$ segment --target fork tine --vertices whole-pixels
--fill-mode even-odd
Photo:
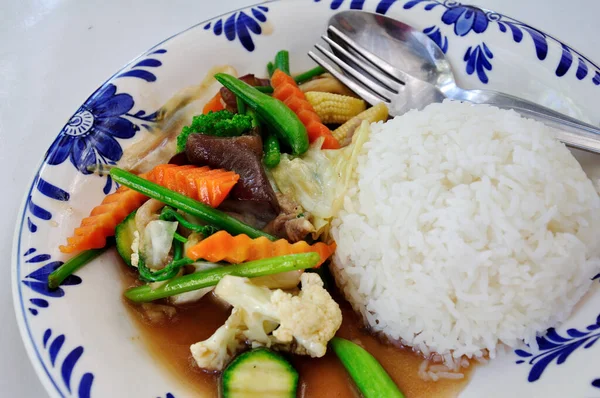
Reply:
[[[352,76],[356,80],[375,93],[381,97],[388,100],[395,94],[384,87],[378,82],[373,80],[362,74],[325,48],[319,44],[315,44],[315,48],[316,48],[322,53],[326,56],[338,66],[346,73]]]
[[[324,68],[336,78],[353,91],[370,104],[373,105],[382,102],[390,103],[390,100],[386,98],[380,97],[374,94],[356,82],[352,79],[341,73],[332,65],[327,62],[313,52],[309,50],[308,54],[315,62]]]
[[[408,75],[393,66],[386,61],[364,48],[334,26],[328,26],[328,32],[332,33],[344,43],[355,51],[375,66],[392,77],[402,82],[406,82],[408,79]]]
[[[349,52],[344,48],[334,41],[325,35],[321,35],[322,39],[328,43],[333,50],[337,51],[352,62],[369,74],[374,78],[385,86],[390,90],[397,94],[400,90],[401,86],[404,82],[398,82],[390,78],[385,74],[380,71],[369,64],[361,60]]]

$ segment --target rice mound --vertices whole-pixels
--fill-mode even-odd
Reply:
[[[426,355],[439,354],[450,368],[461,358],[494,357],[499,344],[516,347],[525,343],[535,345],[535,335],[565,320],[592,283],[591,278],[599,271],[600,200],[591,182],[569,150],[553,137],[553,130],[538,122],[520,117],[517,113],[483,105],[472,105],[448,101],[371,126],[371,135],[361,152],[355,174],[356,184],[348,192],[342,209],[332,224],[332,234],[337,244],[332,270],[340,289],[374,332],[384,333],[391,340],[410,346]]]

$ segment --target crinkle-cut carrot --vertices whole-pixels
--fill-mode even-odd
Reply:
[[[213,170],[208,167],[199,167],[191,165],[178,166],[171,164],[157,166],[149,172],[141,175],[141,177],[214,207],[218,207],[239,179],[239,175],[233,172],[220,169]],[[106,238],[114,235],[116,226],[120,223],[132,212],[141,206],[148,198],[142,194],[125,187],[119,187],[117,191],[106,196],[101,204],[92,209],[90,216],[83,219],[79,227],[74,230],[73,236],[67,238],[67,245],[58,246],[62,253],[72,253],[77,251],[101,248],[106,245]]]
[[[220,92],[217,92],[217,94],[207,102],[203,108],[203,114],[207,114],[212,111],[212,112],[216,112],[225,109]]]
[[[125,187],[120,187],[117,191],[106,196],[100,205],[94,208],[91,212],[89,217],[83,219],[79,227],[74,230],[73,236],[67,238],[67,245],[63,245],[59,246],[60,251],[64,253],[70,253],[83,250],[102,248],[106,245],[106,238],[113,235],[116,226],[129,214],[141,206],[148,199],[144,195]]]
[[[239,179],[239,175],[234,172],[221,169],[214,170],[207,167],[199,167],[191,165],[178,166],[170,164],[158,165],[149,173],[144,177],[149,180],[167,188],[202,202],[212,207],[218,207]]]
[[[271,77],[271,84],[274,89],[273,96],[283,102],[296,114],[307,129],[308,137],[311,143],[321,137],[325,138],[321,148],[325,149],[336,149],[340,147],[339,143],[331,133],[331,132],[322,122],[312,106],[308,101],[305,96],[292,77],[277,69]]]
[[[234,237],[225,231],[219,231],[189,248],[186,253],[188,257],[194,260],[203,259],[212,262],[225,261],[231,263],[238,263],[285,255],[311,252],[315,252],[319,254],[321,259],[317,266],[318,267],[332,255],[336,247],[336,243],[328,244],[320,242],[310,245],[304,241],[300,241],[293,244],[284,239],[281,239],[273,242],[264,237],[253,239],[243,234]]]

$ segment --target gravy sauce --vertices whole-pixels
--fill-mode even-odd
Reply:
[[[139,327],[141,338],[153,356],[181,382],[189,386],[190,390],[203,397],[218,397],[219,373],[206,373],[196,366],[189,350],[191,344],[207,339],[223,324],[231,311],[220,303],[211,294],[194,304],[177,308],[177,313],[172,320],[159,324],[151,324],[146,321],[138,306],[123,299],[126,306]],[[348,302],[335,296],[343,312],[343,323],[337,335],[357,343],[373,354],[390,375],[407,398],[434,397],[456,397],[467,384],[474,365],[465,370],[465,378],[457,380],[442,379],[436,382],[422,380],[417,373],[423,358],[409,349],[396,347],[382,342],[363,328],[359,318],[354,312]],[[288,357],[300,375],[298,396],[326,398],[343,397],[360,397],[358,390],[333,352],[329,350],[323,358],[314,358],[292,355]],[[125,286],[129,287],[135,284],[133,275],[126,271],[128,276]]]

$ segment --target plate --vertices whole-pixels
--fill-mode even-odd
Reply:
[[[290,49],[292,69],[297,72],[313,66],[306,54],[325,29],[328,19],[339,10],[356,9],[384,14],[398,19],[424,32],[442,48],[452,63],[459,85],[468,88],[486,88],[504,91],[597,124],[600,120],[594,100],[600,86],[600,68],[585,56],[553,36],[505,15],[452,1],[422,0],[298,0],[266,2],[232,12],[198,24],[160,43],[130,62],[97,89],[71,116],[42,160],[26,195],[15,230],[12,263],[12,283],[16,314],[25,346],[39,376],[51,396],[185,397],[190,395],[189,386],[181,383],[156,363],[139,338],[139,333],[121,300],[122,284],[116,253],[109,252],[72,276],[58,290],[48,291],[45,282],[47,275],[67,258],[56,249],[92,207],[116,187],[109,177],[89,174],[89,165],[112,165],[120,159],[124,149],[157,133],[157,110],[180,90],[198,83],[213,65],[230,64],[242,73],[263,71],[266,63],[280,48]],[[534,355],[526,348],[505,354],[477,370],[461,397],[600,396],[600,279],[599,275],[567,323],[539,338],[542,350]],[[576,155],[593,181],[600,177],[600,163],[595,156],[578,152]]]

